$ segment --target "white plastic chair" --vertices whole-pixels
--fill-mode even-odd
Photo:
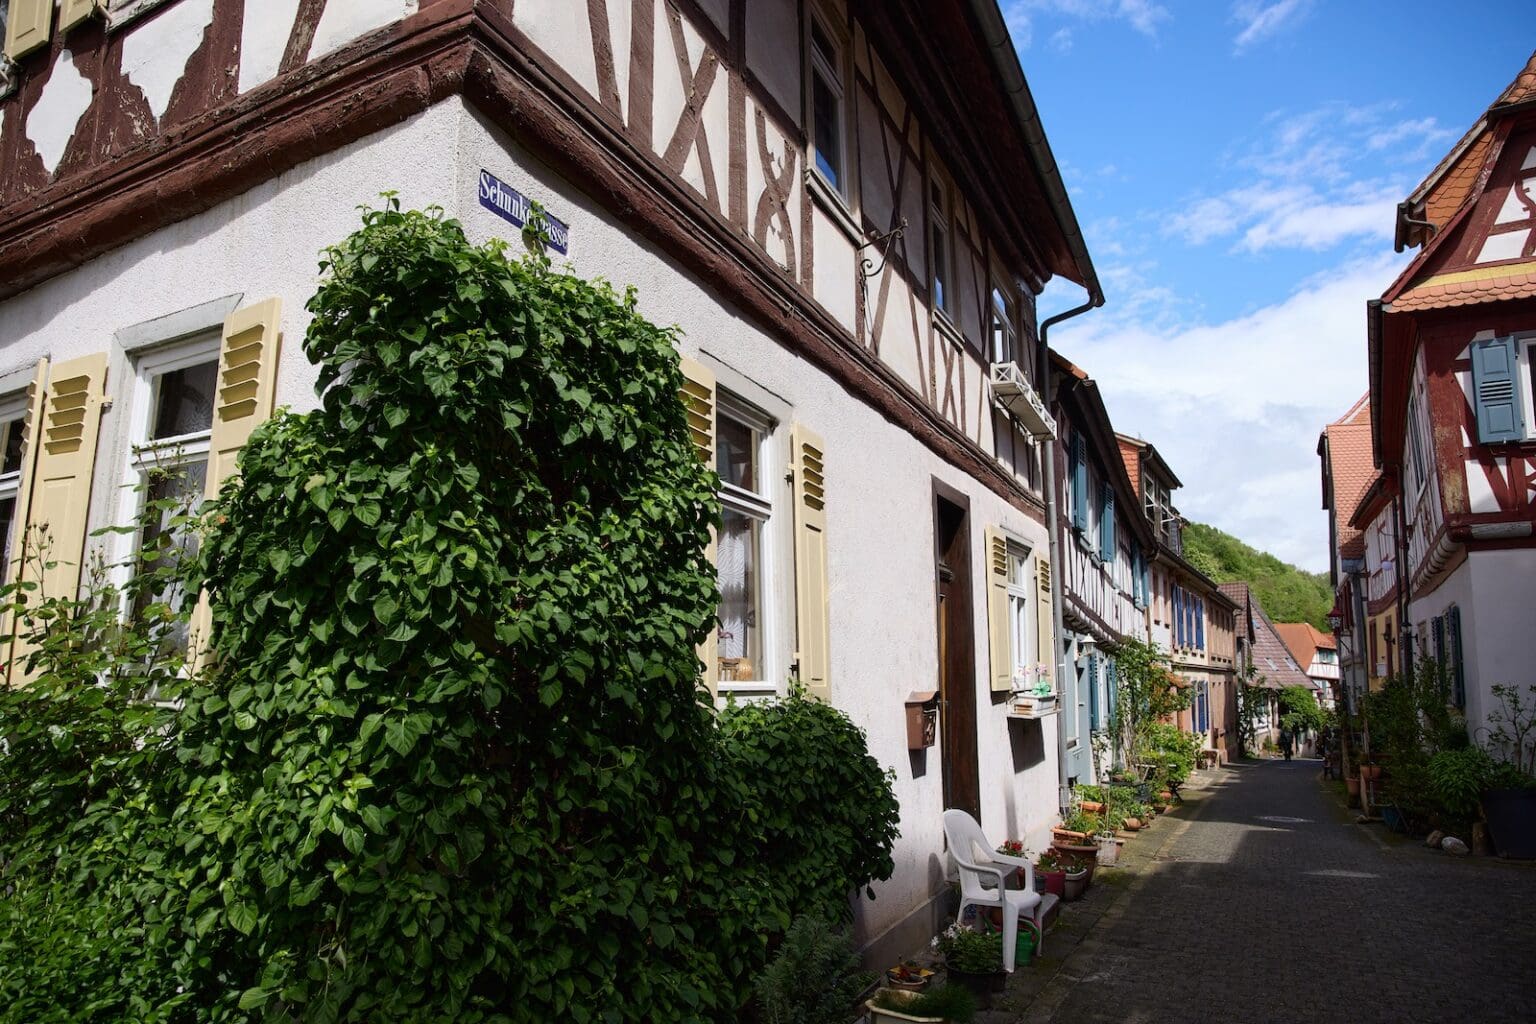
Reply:
[[[1044,914],[1056,901],[1054,895],[1045,900],[1034,888],[1033,865],[1026,859],[996,852],[995,846],[987,841],[977,822],[965,810],[951,809],[944,812],[943,821],[950,852],[958,866],[961,889],[961,901],[957,920],[963,920],[968,907],[1002,909],[1004,970],[1011,973],[1015,966],[1019,921],[1027,916],[1035,926],[1038,950],[1043,950],[1043,932],[1041,926]],[[1014,868],[1024,868],[1024,887],[1019,890],[1007,890],[1004,879]]]

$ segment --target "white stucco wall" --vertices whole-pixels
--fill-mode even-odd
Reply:
[[[833,700],[868,732],[872,752],[896,773],[902,816],[896,876],[859,910],[859,937],[872,941],[944,889],[942,747],[914,759],[906,750],[903,701],[909,692],[937,687],[932,480],[938,479],[968,496],[982,819],[992,839],[1021,838],[1038,851],[1046,844],[1056,805],[1055,723],[1010,722],[987,688],[983,528],[994,523],[1043,548],[1044,530],[937,456],[761,329],[514,144],[454,97],[389,130],[312,161],[215,208],[137,241],[0,304],[0,375],[29,365],[45,353],[57,359],[109,350],[108,396],[126,395],[131,366],[113,332],[238,292],[246,304],[275,294],[282,297],[284,340],[277,384],[277,404],[312,409],[316,375],[299,348],[308,317],[302,307],[316,285],[318,251],[357,227],[356,207],[393,188],[406,206],[442,205],[475,238],[516,236],[515,229],[476,202],[481,167],[534,198],[570,226],[570,262],[580,274],[638,287],[641,310],[656,321],[681,325],[687,352],[726,367],[762,389],[826,440]],[[129,401],[116,401],[104,416],[90,516],[93,528],[116,521],[126,460]],[[792,628],[779,634],[778,664],[787,665]]]
[[[1536,606],[1536,549],[1474,551],[1434,592],[1410,603],[1409,624],[1416,630],[1455,604],[1460,611],[1467,696],[1466,716],[1469,730],[1481,742],[1488,714],[1499,706],[1492,693],[1492,685],[1508,683],[1523,687],[1536,682],[1530,651],[1531,608]]]

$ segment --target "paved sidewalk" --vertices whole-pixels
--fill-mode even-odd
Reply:
[[[1068,945],[1063,962],[1039,962],[984,1022],[1172,1024],[1184,1021],[1279,1022],[1536,1021],[1536,865],[1477,858],[1456,858],[1384,836],[1380,825],[1356,826],[1332,786],[1319,781],[1319,761],[1261,761],[1204,772],[1205,788],[1185,809],[1157,826],[1167,830],[1151,863],[1131,878],[1120,899],[1108,899],[1087,933]],[[1067,929],[1085,920],[1068,906]]]

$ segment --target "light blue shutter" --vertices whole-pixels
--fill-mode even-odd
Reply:
[[[1494,443],[1518,440],[1524,437],[1524,425],[1521,399],[1517,391],[1518,366],[1514,338],[1504,337],[1474,342],[1471,346],[1474,400],[1480,443]]]
[[[1143,606],[1150,605],[1151,598],[1150,589],[1149,563],[1144,555],[1141,565],[1141,586],[1143,597]]]
[[[1073,525],[1079,531],[1085,530],[1087,523],[1087,503],[1088,479],[1085,446],[1081,434],[1074,434],[1073,443],[1073,488],[1074,492]]]
[[[1113,563],[1115,556],[1115,525],[1114,521],[1115,501],[1111,485],[1106,481],[1102,486],[1100,537],[1100,555],[1106,562]]]

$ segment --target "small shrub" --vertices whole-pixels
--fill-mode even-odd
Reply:
[[[892,851],[899,829],[899,806],[893,793],[894,776],[869,755],[864,733],[840,710],[805,696],[798,687],[792,687],[788,697],[778,701],[731,706],[720,717],[720,733],[725,761],[746,787],[749,815],[760,835],[749,857],[766,870],[774,904],[784,907],[790,917],[811,913],[831,922],[848,919],[852,890],[870,880],[889,878],[894,870]]]
[[[859,959],[847,931],[830,928],[823,919],[807,915],[795,919],[775,957],[754,985],[761,1024],[846,1024],[858,996],[874,982],[874,973],[859,970]]]
[[[1430,758],[1427,767],[1428,790],[1441,812],[1454,822],[1466,822],[1477,814],[1479,797],[1488,787],[1495,765],[1485,751],[1477,747],[1466,747],[1456,750],[1441,751]]]
[[[934,945],[943,956],[947,968],[965,973],[978,974],[996,973],[1003,969],[1002,937],[1000,933],[992,932],[984,933],[957,923],[949,927],[934,940]]]
[[[873,1000],[877,1007],[897,1010],[910,1016],[939,1018],[957,1024],[967,1024],[974,1019],[977,1009],[975,996],[967,989],[958,985],[942,985],[920,993],[909,993],[883,988]]]

